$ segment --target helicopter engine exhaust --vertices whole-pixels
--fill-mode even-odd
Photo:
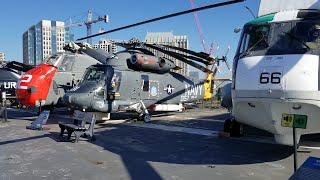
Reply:
[[[130,60],[131,64],[135,66],[136,68],[140,70],[144,70],[159,73],[166,73],[173,69],[177,67],[171,60],[166,59],[153,56],[144,54],[136,53],[134,54],[133,54]]]

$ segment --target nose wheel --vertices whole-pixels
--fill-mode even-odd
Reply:
[[[227,119],[224,123],[224,132],[229,133],[230,133],[231,138],[232,137],[239,137],[244,135],[243,126],[244,125],[238,122],[232,117],[233,118]]]
[[[151,116],[148,110],[143,102],[143,101],[140,100],[139,104],[140,103],[139,111],[136,111],[140,113],[137,119],[138,119],[138,121],[150,122],[151,120]]]
[[[139,121],[150,122],[151,120],[151,115],[149,114],[140,114],[138,118]]]

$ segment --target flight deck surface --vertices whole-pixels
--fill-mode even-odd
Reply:
[[[91,142],[84,138],[80,139],[79,143],[61,141],[59,137],[59,128],[56,121],[69,118],[64,112],[58,112],[50,117],[47,127],[51,130],[39,131],[29,130],[25,128],[35,118],[35,114],[20,110],[10,109],[9,114],[9,123],[0,123],[0,179],[97,179],[171,179],[176,180],[185,179],[287,179],[293,174],[293,156],[291,147],[275,144],[272,140],[270,134],[247,127],[248,133],[246,137],[236,138],[220,137],[219,133],[223,128],[223,121],[230,115],[223,109],[193,109],[183,113],[171,113],[167,115],[156,115],[151,123],[134,122],[128,118],[122,117],[104,123],[96,124],[95,129],[96,141]],[[320,151],[316,149],[305,149],[300,147],[298,155],[298,165],[302,164],[309,156],[319,157]]]

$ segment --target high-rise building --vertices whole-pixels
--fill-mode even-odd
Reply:
[[[182,48],[188,49],[189,45],[188,39],[186,35],[178,35],[180,36],[175,35],[174,36],[172,32],[147,32],[147,34],[145,38],[145,42],[147,43],[158,44],[162,44],[174,46]],[[187,75],[187,70],[188,72],[187,65],[187,64],[169,56],[164,54],[157,51],[152,50],[157,56],[164,57],[168,59],[173,60],[176,65],[182,68],[183,69],[177,70],[174,71],[185,76]]]
[[[5,61],[5,53],[1,52],[0,53],[0,62]]]
[[[110,40],[100,40],[98,43],[93,45],[93,48],[96,49],[102,49],[110,53],[114,53],[117,52],[117,46]]]
[[[69,33],[69,28],[65,27],[64,22],[58,21],[42,20],[35,25],[31,26],[23,35],[23,61],[25,64],[36,65],[41,63],[43,59],[52,55],[53,54],[64,51],[63,48],[65,44],[73,40],[73,35]]]

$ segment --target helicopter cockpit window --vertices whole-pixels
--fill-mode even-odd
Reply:
[[[96,93],[94,94],[95,96],[93,97],[98,98],[103,98],[105,93],[105,92],[103,87],[98,87],[94,92]]]
[[[104,79],[104,69],[100,68],[90,68],[85,75],[83,80],[86,81],[93,81],[97,82]]]
[[[74,63],[75,61],[75,56],[70,55],[66,55],[61,63],[62,64],[58,67],[58,71],[63,72],[67,71],[71,71]]]
[[[142,90],[145,91],[149,91],[149,76],[147,75],[141,75],[141,78],[143,82],[142,83]]]
[[[296,24],[296,31],[295,33],[298,38],[302,41],[311,49],[319,49],[320,47],[320,22],[309,21],[306,22],[300,22]]]
[[[57,61],[62,55],[61,53],[57,53],[59,54],[55,54],[46,58],[45,60],[44,58],[44,63],[52,65],[55,65]]]
[[[275,22],[266,24],[256,25],[249,25],[245,26],[244,31],[240,43],[240,47],[237,53],[240,59],[247,56],[271,55],[294,54],[314,54],[319,55],[320,51],[320,20],[300,20],[302,21],[282,22]]]
[[[240,53],[251,53],[249,52],[254,51],[265,50],[269,45],[269,39],[270,25],[266,25],[250,26],[246,28],[243,36],[240,49]]]
[[[111,81],[111,84],[114,90],[114,92],[119,92],[121,82],[122,74],[121,72],[114,72],[114,74]]]

